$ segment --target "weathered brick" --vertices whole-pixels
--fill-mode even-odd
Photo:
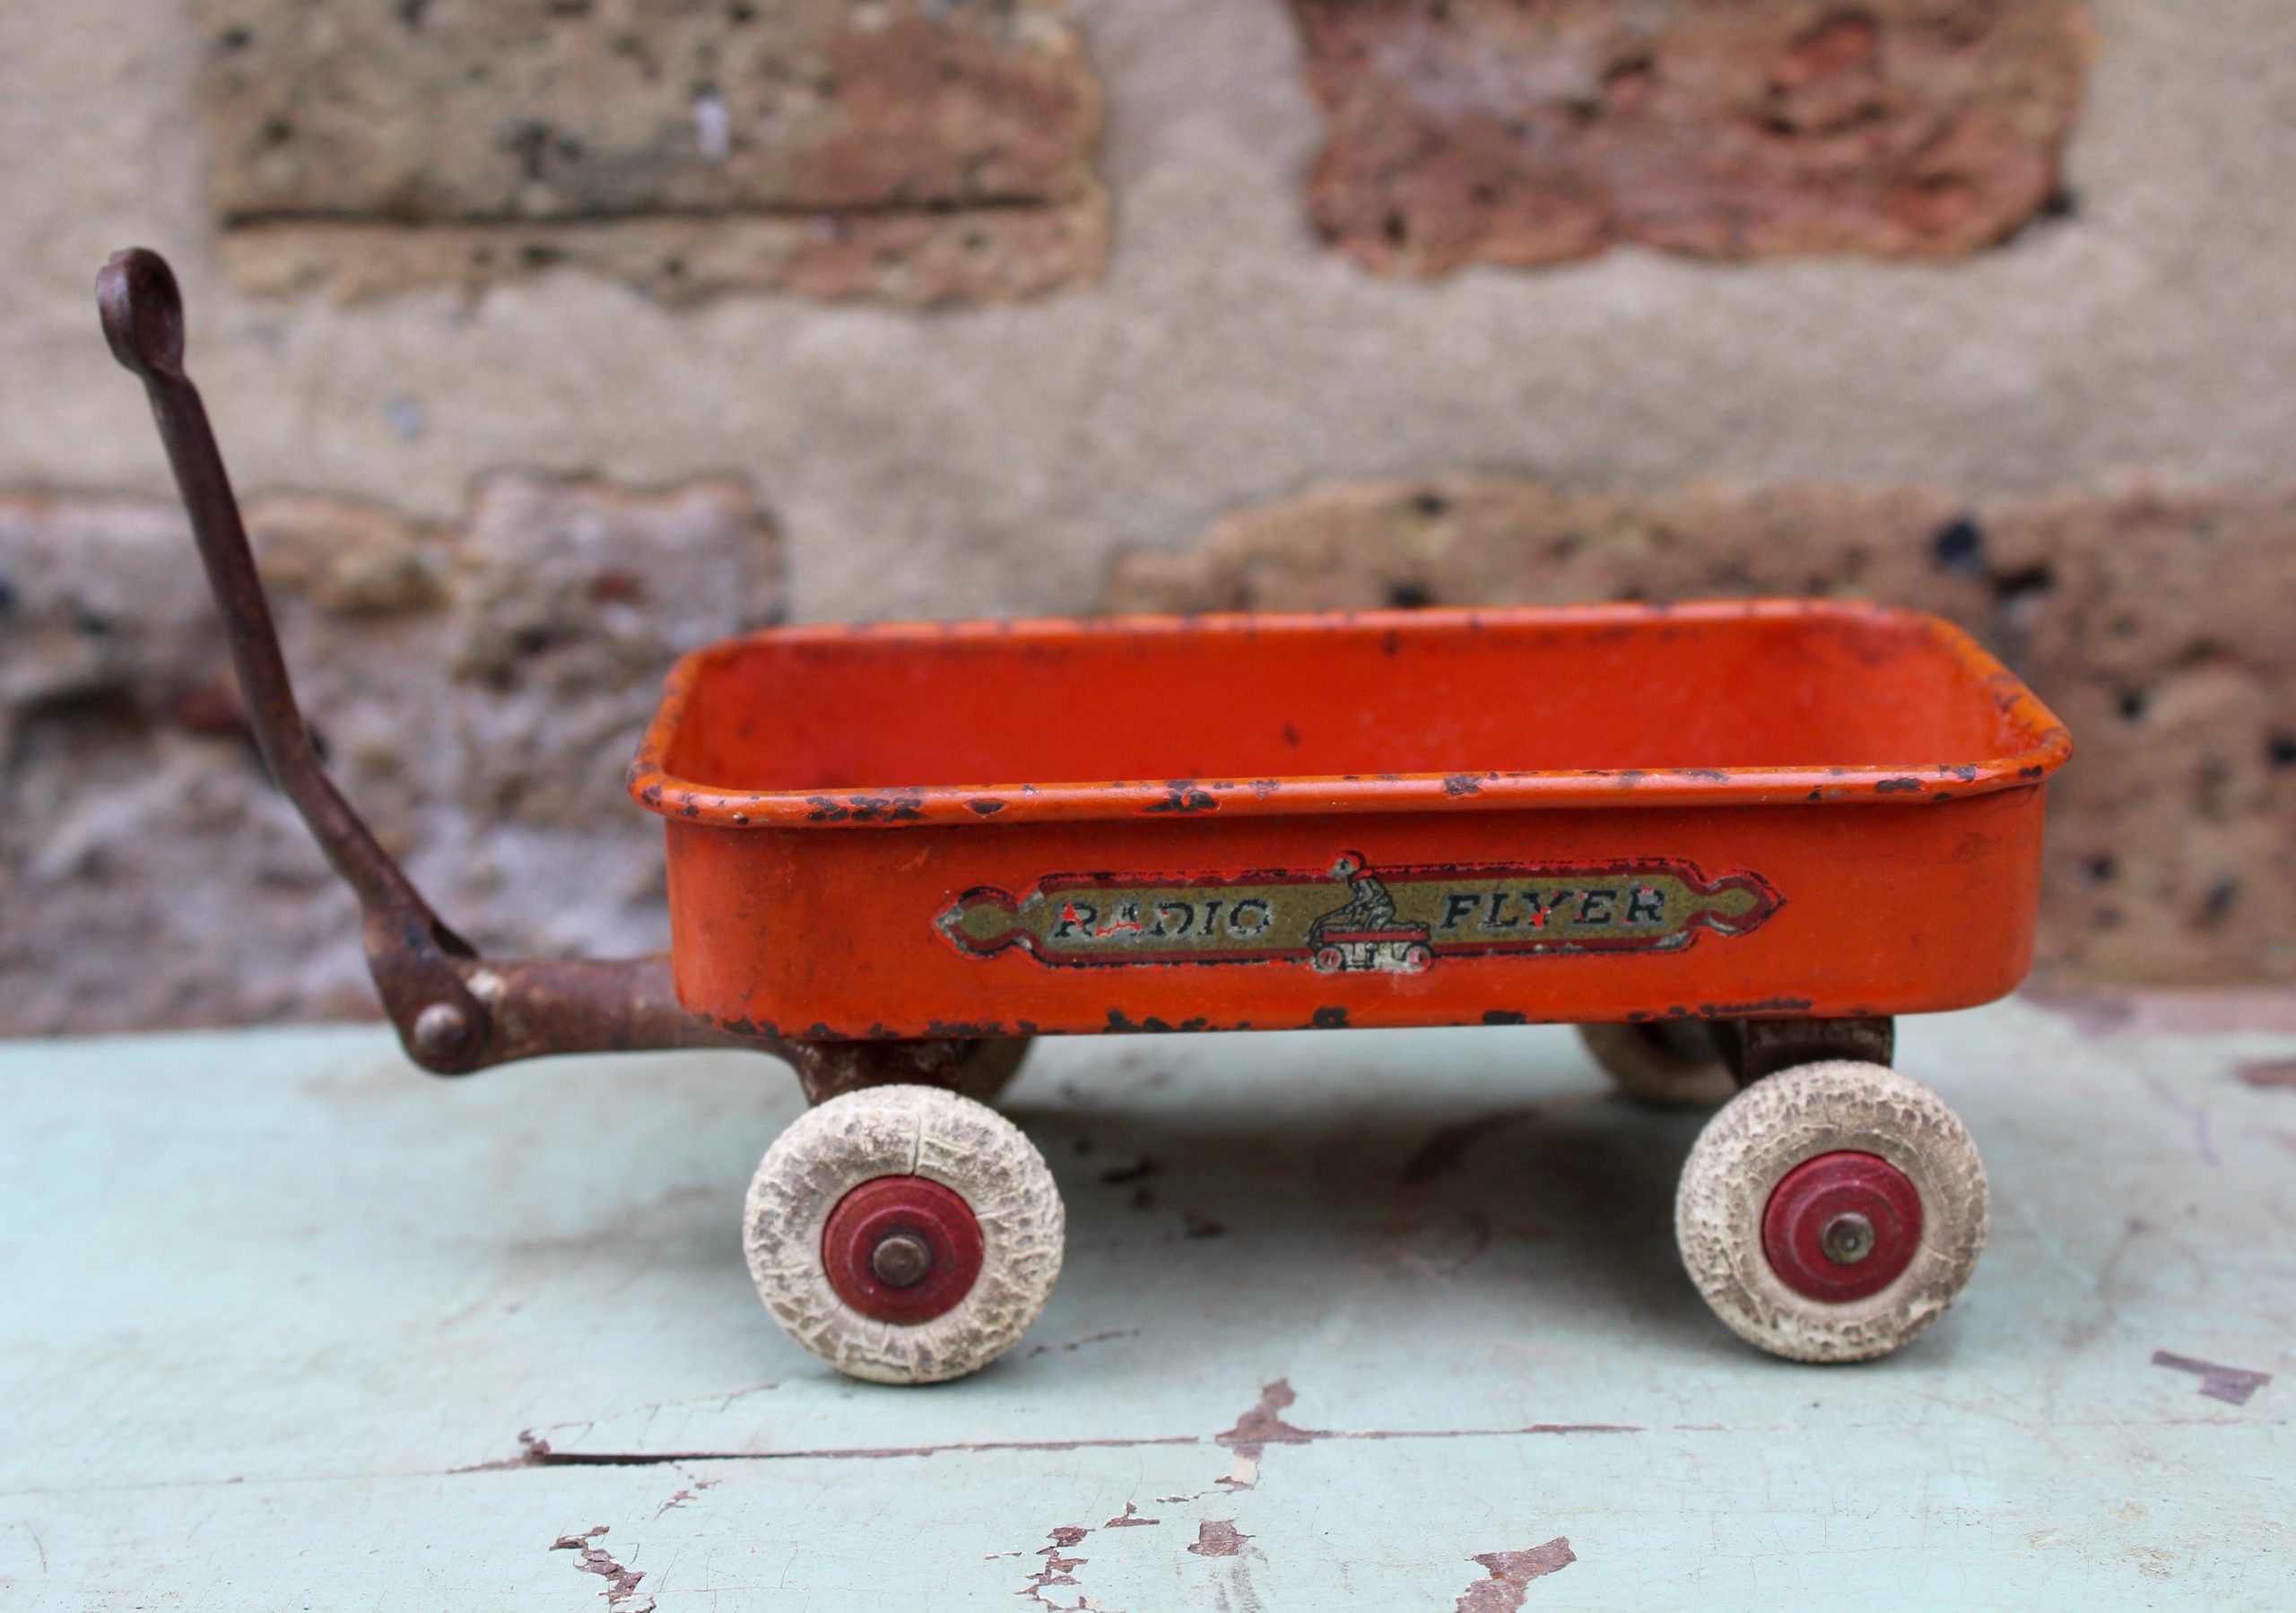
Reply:
[[[733,481],[700,481],[657,492],[506,474],[483,480],[456,529],[424,525],[370,506],[303,496],[253,499],[248,512],[298,687],[336,779],[458,925],[483,945],[548,953],[645,951],[665,944],[658,831],[626,801],[620,779],[669,663],[679,651],[770,621],[782,608],[780,546],[750,492]],[[350,901],[247,742],[221,635],[180,512],[157,499],[0,498],[0,1034],[373,1012]]]
[[[1803,484],[1751,493],[1708,484],[1651,497],[1563,490],[1507,477],[1460,476],[1330,487],[1231,516],[1193,551],[1131,554],[1116,569],[1107,603],[1124,610],[1302,609],[1807,594],[1873,598],[1935,611],[1965,626],[2030,680],[2072,727],[2079,754],[2052,788],[2040,963],[2058,976],[2140,984],[2296,979],[2296,495],[2172,496],[2149,492],[1983,503],[1972,508],[1935,490]]]
[[[225,257],[243,281],[264,291],[321,282],[353,297],[434,282],[478,283],[563,262],[622,276],[672,299],[743,286],[920,303],[1037,292],[1097,273],[1106,256],[1107,205],[1091,168],[1101,118],[1100,92],[1073,33],[1043,0],[654,0],[641,7],[608,0],[203,0],[214,201],[226,226]]]
[[[1822,251],[1925,256],[1965,253],[2002,239],[2048,204],[2082,93],[2091,39],[2077,0],[1292,0],[1306,39],[1310,84],[1330,117],[1330,138],[1309,185],[1313,219],[1343,248],[1375,269],[1437,274],[1474,260],[1531,265],[1578,258],[1625,243],[1727,259]]]

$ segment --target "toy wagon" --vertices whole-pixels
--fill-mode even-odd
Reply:
[[[413,1059],[440,1075],[549,1054],[703,1045],[755,1047],[793,1065],[811,1106],[767,1151],[747,1199],[744,1241],[760,1295],[794,1339],[845,1374],[898,1383],[960,1376],[1007,1351],[1040,1311],[1062,1264],[1063,1209],[1044,1160],[991,1103],[1037,1035],[1569,1022],[1629,1093],[1662,1101],[1722,1102],[1687,1158],[1675,1212],[1684,1264],[1720,1319],[1764,1350],[1810,1362],[1878,1357],[1927,1327],[1967,1284],[1987,1231],[1987,1182],[1967,1131],[1938,1097],[1891,1069],[1892,1015],[1971,1007],[2012,991],[2031,962],[2046,781],[2071,751],[2064,728],[2012,674],[1948,624],[1872,605],[1810,602],[779,628],[702,649],[678,663],[630,775],[635,800],[664,820],[674,948],[669,958],[613,962],[483,959],[438,917],[324,775],[299,712],[222,461],[183,364],[182,308],[165,263],[139,250],[116,255],[98,283],[111,348],[145,382],[229,636],[252,728],[274,774],[364,907],[364,944],[383,1003]]]

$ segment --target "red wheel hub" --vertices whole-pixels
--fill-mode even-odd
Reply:
[[[831,1211],[822,1232],[822,1258],[831,1285],[845,1302],[865,1315],[889,1322],[914,1324],[942,1315],[958,1305],[976,1282],[983,1262],[983,1237],[978,1219],[961,1195],[939,1183],[917,1175],[874,1178],[851,1189]]]
[[[1918,1248],[1923,1223],[1921,1202],[1912,1182],[1893,1165],[1870,1153],[1843,1150],[1816,1156],[1797,1165],[1779,1182],[1765,1207],[1762,1224],[1763,1250],[1772,1270],[1794,1291],[1810,1299],[1839,1303],[1862,1298],[1880,1291],[1903,1273]]]

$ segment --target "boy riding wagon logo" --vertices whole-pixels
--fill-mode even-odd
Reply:
[[[1442,958],[1675,950],[1691,946],[1703,931],[1733,937],[1755,930],[1783,901],[1760,875],[1740,871],[1709,880],[1689,863],[1665,859],[1590,864],[1536,863],[1403,867],[1375,872],[1352,853],[1340,855],[1326,872],[1262,871],[1237,875],[1144,877],[1090,874],[1048,875],[1017,897],[990,887],[967,891],[938,916],[937,925],[961,951],[983,958],[1017,948],[1050,967],[1300,961],[1322,973],[1421,973]]]

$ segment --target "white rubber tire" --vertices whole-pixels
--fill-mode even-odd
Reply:
[[[1062,1264],[1065,1219],[1058,1191],[1039,1152],[1015,1126],[979,1102],[935,1088],[902,1085],[864,1088],[835,1097],[803,1114],[768,1149],[753,1180],[745,1206],[744,1246],[752,1279],[768,1309],[793,1340],[844,1375],[881,1383],[917,1383],[952,1379],[980,1369],[1009,1349],[1041,1313]],[[831,1212],[851,1189],[876,1177],[913,1174],[929,1178],[961,1194],[979,1223],[985,1248],[979,1278],[952,1310],[925,1322],[904,1325],[874,1319],[850,1307],[831,1285],[822,1257],[822,1233]]]
[[[1875,1358],[1902,1347],[1933,1323],[1958,1296],[1973,1273],[1987,1236],[1987,1184],[1977,1149],[1959,1117],[1929,1089],[1881,1064],[1834,1060],[1790,1069],[1760,1080],[1726,1104],[1704,1127],[1685,1164],[1676,1201],[1676,1231],[1683,1264],[1709,1307],[1740,1337],[1773,1355],[1805,1362],[1847,1362]],[[1922,1205],[1922,1237],[1909,1266],[1887,1288],[1863,1298],[1836,1304],[1811,1298],[1787,1287],[1772,1270],[1763,1249],[1762,1219],[1772,1192],[1787,1172],[1805,1159],[1836,1150],[1860,1150],[1885,1160],[1910,1178]]]
[[[1714,1107],[1728,1101],[1737,1091],[1736,1084],[1702,1021],[1669,1021],[1582,1025],[1578,1028],[1587,1051],[1622,1094],[1637,1101],[1669,1107]]]
[[[971,1043],[959,1058],[955,1089],[963,1096],[992,1106],[1020,1071],[1032,1045],[1033,1038],[1025,1036],[984,1038]]]

